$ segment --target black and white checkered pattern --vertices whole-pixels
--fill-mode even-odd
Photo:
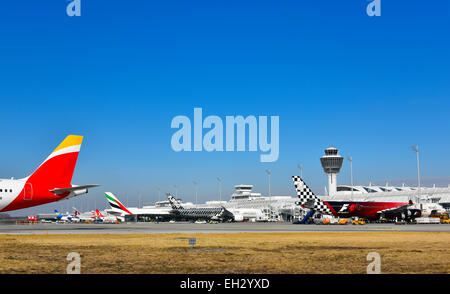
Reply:
[[[320,213],[332,215],[332,212],[324,202],[317,197],[301,178],[297,176],[292,176],[297,194],[300,200],[300,205],[314,210]]]

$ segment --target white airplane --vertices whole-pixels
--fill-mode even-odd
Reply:
[[[429,217],[434,214],[441,214],[446,212],[445,208],[444,207],[437,203],[416,203],[413,207],[421,210],[421,216],[424,217]]]
[[[245,220],[260,222],[268,221],[269,219],[262,211],[261,209],[249,208],[228,208],[228,209],[234,216],[234,221],[237,222],[241,222]]]
[[[30,176],[20,179],[0,179],[0,212],[11,211],[36,206],[69,198],[87,193],[89,188],[96,187],[99,185],[88,185],[80,186],[72,185],[71,181],[77,160],[83,138],[83,136],[68,135],[65,139]]]
[[[112,192],[106,192],[105,195],[109,204],[112,208],[105,211],[109,214],[116,216],[122,221],[124,221],[126,215],[140,215],[138,214],[149,216],[158,217],[171,216],[171,208],[166,207],[158,208],[154,207],[144,208],[126,208]]]
[[[95,211],[91,211],[82,213],[78,211],[74,206],[73,209],[73,214],[72,221],[75,222],[90,222],[94,221],[97,217],[100,218],[100,215],[98,215],[102,213],[97,214]]]
[[[101,213],[97,208],[96,210],[91,212],[93,214],[94,214],[91,218],[96,221],[104,223],[115,223],[118,221],[118,217],[113,215],[108,214],[110,213],[104,212],[106,215],[106,216]]]
[[[73,216],[69,215],[71,214],[66,213],[65,215],[58,211],[59,210],[54,210],[56,217],[57,221],[62,222],[72,222],[73,220]]]

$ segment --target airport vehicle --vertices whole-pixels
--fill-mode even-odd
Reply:
[[[89,188],[97,187],[99,185],[88,185],[78,186],[70,184],[75,167],[83,138],[82,136],[69,135],[64,140],[47,158],[32,174],[27,177],[20,179],[0,179],[0,212],[11,211],[36,206],[69,198],[87,193]]]
[[[176,218],[184,220],[192,220],[196,221],[200,220],[211,221],[219,221],[223,222],[229,220],[234,220],[234,215],[223,206],[219,207],[205,207],[185,208],[182,206],[180,201],[174,198],[171,194],[166,194],[172,207],[171,214],[173,214]]]
[[[344,218],[341,218],[339,219],[337,224],[342,225],[348,224],[348,219]]]
[[[362,225],[366,224],[365,220],[362,218],[357,217],[353,217],[352,221],[352,225]]]
[[[450,224],[449,214],[450,213],[446,212],[440,215],[440,222],[443,224]]]
[[[439,224],[441,222],[439,218],[427,217],[419,217],[421,218],[416,218],[415,221],[418,224]]]
[[[308,210],[305,214],[296,221],[292,222],[295,224],[312,224],[313,222],[312,217],[314,214],[314,210]]]
[[[392,218],[413,219],[422,215],[420,209],[410,208],[413,204],[411,200],[409,203],[399,202],[387,202],[365,201],[325,201],[317,197],[301,178],[297,176],[292,176],[297,194],[300,200],[298,204],[303,207],[308,208],[325,215],[331,215],[344,218],[355,216],[363,218],[376,220],[382,217]]]

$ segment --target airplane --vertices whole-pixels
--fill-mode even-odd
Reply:
[[[105,195],[109,204],[111,207],[111,209],[105,211],[109,214],[118,217],[121,221],[125,221],[125,215],[145,215],[149,217],[166,217],[170,216],[170,208],[158,208],[154,207],[140,208],[126,208],[113,193],[109,192],[105,192]]]
[[[431,200],[424,198],[426,199],[420,199],[419,203],[414,203],[414,207],[421,210],[421,213],[422,217],[431,217],[434,215],[442,214],[446,212],[446,210],[443,206],[438,203],[436,203],[428,202]]]
[[[66,222],[71,222],[73,220],[72,216],[67,213],[68,214],[64,215],[61,213],[57,211],[59,210],[54,210],[54,212],[56,215],[57,221]]]
[[[234,221],[237,222],[249,221],[260,222],[264,222],[269,221],[269,219],[267,215],[263,213],[262,209],[250,208],[228,208],[228,209],[234,216]]]
[[[298,204],[305,208],[307,208],[324,215],[332,215],[337,217],[346,218],[355,216],[368,219],[377,220],[383,217],[394,219],[392,218],[412,219],[421,216],[421,210],[413,207],[414,206],[411,200],[407,203],[401,202],[387,202],[365,201],[324,201],[317,197],[301,178],[297,176],[292,177],[297,194],[300,200]]]
[[[106,213],[107,215],[106,216],[101,213],[98,209],[95,209],[95,212],[93,211],[90,212],[94,214],[94,216],[90,217],[94,219],[94,222],[110,223],[114,223],[118,221],[118,219],[116,216],[112,216],[107,213]]]
[[[31,222],[38,222],[38,220],[36,216],[37,215],[29,215],[28,217],[28,221]]]
[[[32,174],[27,177],[20,179],[0,179],[0,212],[10,211],[42,205],[48,203],[62,200],[88,193],[88,189],[99,186],[100,185],[86,185],[80,186],[72,185],[71,181],[75,167],[83,138],[83,136],[69,135],[63,141],[47,158]]]
[[[224,207],[213,207],[191,208],[185,208],[181,205],[181,201],[175,199],[172,195],[168,193],[167,196],[172,208],[171,213],[179,218],[197,221],[198,220],[225,221],[230,220],[234,220],[234,215]]]
[[[78,217],[82,214],[76,209],[78,208],[72,207],[73,212],[74,214],[74,218],[80,218]]]
[[[103,218],[105,217],[97,208],[94,213],[94,211],[91,212],[95,215],[91,218]]]
[[[91,213],[93,212],[87,213],[81,213],[76,209],[78,208],[72,207],[73,213],[72,221],[77,222],[83,222],[90,221],[92,220]]]

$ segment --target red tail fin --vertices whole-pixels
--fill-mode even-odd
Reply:
[[[65,139],[50,155],[29,178],[28,182],[32,183],[33,188],[41,187],[46,190],[49,189],[71,187],[71,182],[81,145],[83,138],[82,136],[69,135]]]

